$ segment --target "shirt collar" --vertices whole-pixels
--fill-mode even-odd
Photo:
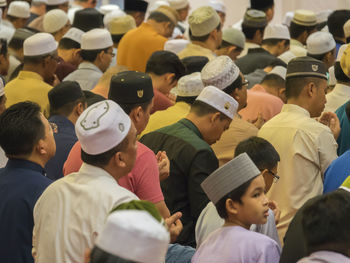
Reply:
[[[90,62],[84,61],[85,62],[80,63],[78,67],[78,69],[88,69],[96,71],[103,73],[96,65]]]
[[[105,170],[99,167],[88,164],[84,162],[83,163],[79,171],[79,175],[80,174],[83,176],[91,177],[96,178],[97,176],[99,180],[110,181],[108,182],[114,183],[118,185],[118,184],[117,180]]]
[[[43,81],[43,80],[42,76],[37,73],[32,71],[27,71],[23,70],[19,72],[18,77],[20,79],[24,79],[22,80],[29,79],[35,79]]]
[[[350,86],[339,83],[337,83],[336,86],[335,86],[333,91],[339,92],[343,92],[348,94],[350,91]]]
[[[35,171],[42,174],[42,175],[46,176],[46,172],[45,169],[38,164],[28,160],[23,159],[19,159],[11,158],[7,161],[6,168],[18,169],[27,169]]]
[[[291,39],[290,41],[290,45],[301,46],[299,47],[304,47],[304,45],[299,41],[295,39]]]
[[[75,126],[74,125],[67,117],[60,115],[54,115],[49,118],[49,121],[57,124],[58,126],[58,128],[59,130],[61,125],[65,127],[66,128],[68,127],[74,130],[75,130]]]
[[[284,104],[282,108],[281,112],[289,112],[298,113],[304,115],[308,117],[310,117],[310,113],[305,109],[295,104]]]
[[[202,139],[203,139],[203,137],[198,128],[196,127],[194,123],[189,120],[185,118],[179,121],[179,123],[186,127],[192,131]]]

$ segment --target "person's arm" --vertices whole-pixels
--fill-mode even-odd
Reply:
[[[165,201],[164,200],[156,203],[155,204],[155,205],[160,214],[163,218],[168,218],[170,216],[170,212],[166,205]]]

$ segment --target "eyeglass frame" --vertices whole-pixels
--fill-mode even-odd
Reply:
[[[281,177],[276,174],[278,173],[275,173],[269,169],[266,170],[274,177],[273,180],[274,183],[277,183],[280,178]]]

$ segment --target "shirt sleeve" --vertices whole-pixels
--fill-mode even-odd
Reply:
[[[333,160],[337,158],[337,148],[338,146],[334,138],[333,134],[329,131],[326,130],[320,134],[318,142],[320,163],[320,167],[322,175],[322,178],[325,173],[326,170]]]
[[[269,239],[269,240],[265,241],[267,242],[263,249],[264,249],[260,256],[256,262],[259,263],[278,263],[280,259],[280,252],[277,244],[273,241]]]

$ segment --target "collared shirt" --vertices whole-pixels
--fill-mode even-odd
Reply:
[[[162,111],[158,111],[151,115],[148,123],[145,129],[141,134],[140,137],[144,136],[143,135],[156,130],[175,123],[183,118],[189,113],[190,109],[190,104],[180,101],[182,102],[177,102],[172,106]]]
[[[291,39],[290,42],[290,50],[296,57],[300,57],[308,55],[307,54],[307,50],[303,44],[297,40],[293,39]]]
[[[255,43],[247,42],[245,42],[245,44],[244,48],[240,54],[237,58],[240,58],[246,55],[247,54],[249,49],[254,48],[260,48],[261,46]]]
[[[78,69],[69,74],[67,77],[65,77],[63,81],[76,81],[79,83],[82,90],[92,90],[96,85],[101,77],[102,77],[103,73],[97,66],[90,62],[84,61],[78,67]]]
[[[252,124],[247,121],[242,119],[237,113],[233,119],[230,125],[228,130],[224,131],[219,141],[212,145],[212,147],[219,161],[219,165],[221,166],[229,161],[233,159],[235,149],[240,142],[253,136],[257,136],[259,130]]]
[[[44,115],[48,118],[49,114],[50,106],[48,98],[48,92],[53,88],[49,84],[45,83],[42,77],[38,73],[30,71],[26,71],[22,70],[17,77],[8,83],[5,87],[5,94],[7,98],[6,106],[7,108],[16,103],[26,101],[28,100],[39,104]]]
[[[326,95],[327,102],[325,106],[324,112],[335,112],[336,110],[350,99],[350,86],[338,83],[337,83],[332,91]]]
[[[178,55],[179,58],[182,59],[186,57],[193,56],[204,56],[208,58],[210,60],[214,59],[216,57],[215,53],[211,50],[209,49],[193,43],[189,43],[184,50],[180,51]]]
[[[350,136],[349,138],[350,130],[350,123],[347,116],[346,110],[347,104],[348,104],[350,100],[349,100],[336,110],[337,117],[339,118],[341,130],[337,140],[338,145],[338,149],[337,151],[339,156],[343,154],[345,152],[350,149]]]
[[[50,117],[49,121],[55,123],[57,126],[57,133],[54,133],[54,136],[56,144],[56,153],[54,157],[46,163],[46,168],[48,179],[56,180],[64,176],[62,171],[64,163],[66,160],[71,149],[78,139],[75,133],[75,126],[70,120],[63,116],[55,115]]]
[[[218,161],[211,147],[204,141],[200,132],[196,126],[189,119],[182,119],[176,123],[147,134],[142,137],[141,141],[156,153],[161,150],[166,152],[170,162],[170,176],[161,183],[162,188],[166,204],[171,213],[181,211],[183,215],[181,219],[183,226],[183,230],[177,240],[179,244],[195,246],[195,226],[198,216],[209,200],[200,185],[212,172],[218,168]]]
[[[123,37],[120,42],[118,46],[117,60],[117,64],[125,66],[129,68],[129,70],[134,70],[138,71],[145,72],[147,62],[151,55],[156,51],[163,50],[165,42],[169,39],[159,34],[151,25],[144,21],[140,26],[134,29],[127,32]]]
[[[248,230],[239,226],[226,226],[220,228],[212,233],[198,249],[192,259],[192,263],[200,262],[201,263],[217,262],[224,263],[241,262],[248,263],[278,263],[280,258],[280,250],[277,243],[273,240],[265,235]]]
[[[265,124],[259,131],[258,136],[268,140],[275,148],[279,154],[281,160],[278,166],[278,173],[280,177],[278,184],[273,184],[267,195],[270,200],[274,200],[278,203],[281,210],[281,217],[279,225],[277,226],[280,238],[282,240],[290,222],[297,211],[306,201],[314,196],[322,194],[323,188],[323,176],[327,168],[332,161],[337,158],[337,144],[331,131],[328,127],[311,118],[309,112],[303,108],[294,104],[285,104],[282,108],[281,113],[277,115]]]
[[[151,110],[151,114],[156,113],[154,112],[165,110],[171,106],[173,106],[174,105],[172,101],[165,95],[155,88],[153,88],[154,95],[153,106]]]
[[[44,192],[36,204],[34,210],[33,251],[37,263],[57,262],[83,262],[85,250],[93,247],[97,237],[104,225],[107,217],[112,209],[123,203],[138,199],[133,193],[118,185],[117,181],[108,173],[103,169],[84,163],[79,171],[54,182]]]
[[[8,82],[12,74],[15,70],[21,63],[13,54],[12,55],[9,49],[10,56],[9,54],[9,66],[8,73],[5,78],[5,81]]]
[[[271,94],[267,93],[264,87],[258,84],[251,89],[247,91],[247,106],[243,109],[239,111],[239,113],[243,119],[248,120],[252,120],[252,121],[257,119],[259,113],[261,113],[265,121],[267,121],[276,115],[280,112],[284,103],[280,98]]]
[[[333,263],[337,262],[346,263],[350,263],[350,258],[343,255],[339,253],[331,251],[327,251],[323,250],[324,251],[318,251],[313,253],[308,257],[302,259],[297,262],[298,263],[320,263],[318,262],[327,263]]]
[[[33,218],[33,211],[35,203],[45,189],[52,181],[44,176],[45,172],[43,168],[38,164],[26,160],[14,159],[10,159],[5,168],[0,169],[0,246],[1,263],[25,263],[34,262],[31,253],[32,244]]]

